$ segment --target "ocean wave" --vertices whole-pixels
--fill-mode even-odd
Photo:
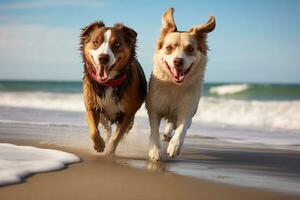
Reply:
[[[84,107],[82,94],[78,93],[72,93],[66,94],[62,93],[40,92],[0,92],[0,106],[17,107],[28,108],[45,109],[52,110],[75,111],[84,111]]]
[[[195,120],[203,122],[207,122],[220,123],[234,125],[254,127],[274,128],[287,129],[296,129],[300,130],[300,101],[249,101],[208,97],[201,100],[199,106],[198,111],[194,119]]]
[[[251,87],[247,84],[230,84],[228,85],[224,85],[211,87],[209,90],[209,93],[214,94],[221,95],[225,95],[238,93],[243,92],[249,89]]]
[[[193,121],[200,122],[206,122],[239,126],[258,127],[276,129],[300,130],[300,101],[265,101],[243,100],[226,99],[213,97],[202,97],[201,101],[200,101],[197,114],[194,116]],[[33,108],[47,110],[54,110],[80,112],[84,112],[85,108],[84,107],[82,94],[78,93],[70,94],[43,92],[0,92],[0,106],[10,107]],[[146,108],[142,107],[137,113],[137,117],[147,118]]]

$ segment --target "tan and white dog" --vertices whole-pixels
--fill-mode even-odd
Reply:
[[[208,48],[206,40],[208,33],[214,30],[215,26],[215,18],[211,16],[207,23],[202,25],[192,27],[189,31],[178,31],[173,17],[174,8],[170,8],[164,14],[162,20],[162,26],[154,57],[154,68],[150,79],[148,93],[146,97],[146,107],[148,112],[151,130],[149,153],[150,160],[159,161],[161,156],[159,136],[159,128],[162,117],[168,121],[163,135],[163,139],[169,142],[167,150],[167,154],[171,157],[178,155],[184,142],[184,138],[192,122],[192,118],[196,112],[201,94],[202,86],[207,58],[207,54]],[[174,129],[176,132],[172,135]]]

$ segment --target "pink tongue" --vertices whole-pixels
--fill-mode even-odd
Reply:
[[[97,76],[99,77],[101,81],[103,81],[107,79],[108,77],[107,71],[106,67],[98,65],[96,71]]]
[[[184,72],[183,69],[177,69],[174,67],[172,67],[171,70],[172,74],[174,75],[176,79],[179,79],[184,76]]]

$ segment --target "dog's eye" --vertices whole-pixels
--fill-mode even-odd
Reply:
[[[167,51],[170,52],[172,51],[172,46],[170,45],[169,44],[166,48]]]
[[[194,50],[195,49],[191,46],[188,46],[186,49],[187,52],[192,53]]]
[[[117,48],[121,47],[121,43],[119,42],[115,42],[113,46],[114,49],[119,49]]]
[[[99,42],[95,40],[94,42],[93,40],[93,43],[96,47],[99,43]]]

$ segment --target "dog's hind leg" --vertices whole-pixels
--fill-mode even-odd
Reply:
[[[170,122],[168,122],[165,128],[163,135],[162,140],[168,142],[171,140],[173,131],[174,129],[174,124]]]
[[[100,135],[98,128],[98,126],[100,118],[100,112],[98,111],[88,110],[86,113],[87,122],[89,127],[90,135],[90,137],[92,141],[94,149],[98,152],[100,152],[104,151],[105,145],[105,143],[103,139]]]
[[[119,142],[123,136],[129,128],[131,126],[131,122],[132,116],[128,116],[124,115],[122,118],[122,119],[118,124],[116,130],[116,132],[112,135],[110,139],[107,147],[106,154],[108,156],[112,156],[114,153]]]
[[[176,129],[174,135],[170,141],[167,150],[167,154],[171,157],[175,157],[173,156],[179,155],[180,152],[184,141],[184,138],[187,132],[187,129],[190,127],[192,120],[191,118],[186,118],[188,119],[183,120]]]
[[[151,131],[150,138],[149,150],[148,154],[151,160],[154,161],[159,161],[161,156],[160,147],[159,130],[159,129],[161,118],[159,115],[153,112],[149,113],[149,118]]]
[[[105,138],[106,142],[108,142],[110,137],[111,137],[111,127],[110,123],[107,119],[103,114],[100,114],[100,122],[104,130]]]

